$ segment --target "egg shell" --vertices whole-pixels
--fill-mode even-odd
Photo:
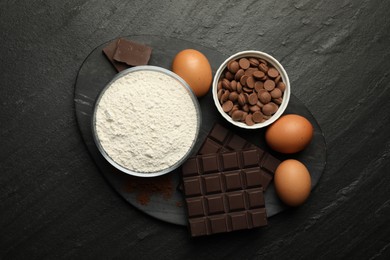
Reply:
[[[282,162],[277,168],[275,172],[274,179],[274,184],[276,192],[279,198],[286,204],[290,206],[298,206],[305,202],[310,194],[311,188],[311,177],[309,172],[305,165],[299,161],[294,159],[289,159]]]
[[[313,127],[311,123],[304,117],[299,115],[293,114],[289,114],[281,117],[266,129],[265,138],[268,145],[272,149],[276,151],[281,153],[290,154],[295,153],[301,151],[309,145],[312,139],[313,135]]]
[[[197,97],[201,97],[205,95],[209,90],[211,86],[212,78],[212,70],[209,62],[205,55],[198,51],[193,49],[186,49],[179,52],[175,57],[172,64],[172,71],[184,79],[189,85]]]

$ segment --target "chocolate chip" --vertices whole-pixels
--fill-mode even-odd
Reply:
[[[220,102],[221,100],[221,103],[223,103],[228,100],[230,93],[230,91],[228,90],[224,90],[226,91],[222,94],[221,98]]]
[[[233,112],[232,115],[232,119],[235,121],[240,121],[243,115],[243,111],[239,110],[237,110]]]
[[[240,81],[240,79],[245,73],[243,69],[239,69],[235,75],[235,79],[236,81]]]
[[[257,111],[253,113],[252,116],[252,120],[256,123],[260,123],[263,119],[263,114],[259,111]]]
[[[246,81],[248,78],[248,76],[244,75],[240,78],[240,82],[242,86],[246,86]]]
[[[241,68],[240,67],[238,62],[233,60],[230,64],[230,66],[228,66],[229,71],[234,74],[238,72],[237,71]]]
[[[222,81],[220,80],[217,85],[217,89],[218,91],[222,89],[223,88],[222,85]]]
[[[261,108],[265,105],[259,100],[258,100],[256,104],[258,106]]]
[[[243,91],[247,93],[250,93],[254,91],[252,89],[247,87],[243,87]]]
[[[240,95],[239,93],[238,99],[238,103],[240,106],[244,106],[246,102],[245,96],[242,92]]]
[[[254,105],[257,103],[258,98],[256,93],[251,93],[253,94],[250,94],[248,99],[249,103],[249,104]]]
[[[268,91],[272,91],[275,87],[275,82],[273,80],[269,80],[269,79],[265,81],[264,84],[264,89],[266,89]]]
[[[239,110],[239,106],[237,104],[233,106],[233,107],[228,114],[231,116],[232,116],[232,113],[237,110]]]
[[[230,101],[235,102],[238,98],[239,94],[236,92],[231,92],[229,95],[229,100],[232,100]]]
[[[243,112],[242,116],[241,121],[245,121],[245,119],[248,114],[247,112],[243,111]]]
[[[222,85],[224,89],[231,90],[230,83],[231,82],[227,79],[225,77],[222,81]]]
[[[277,86],[277,88],[279,88],[283,93],[285,90],[286,86],[284,82],[279,82]]]
[[[259,62],[264,64],[267,65],[268,65],[268,62],[266,60],[262,59],[259,58]]]
[[[253,77],[251,76],[247,78],[246,81],[246,86],[253,89],[255,85],[255,81]]]
[[[262,89],[264,89],[264,83],[261,81],[256,81],[255,84],[255,91],[258,92]]]
[[[219,89],[217,93],[218,100],[221,100],[221,97],[224,91],[223,89]]]
[[[277,85],[280,81],[281,79],[281,76],[279,75],[274,79],[276,80],[274,80]]]
[[[245,70],[249,68],[250,64],[249,60],[245,58],[241,58],[239,61],[239,64],[241,68]]]
[[[253,73],[253,76],[257,79],[262,79],[265,75],[266,74],[262,71],[257,71]]]
[[[230,86],[233,91],[236,91],[237,89],[237,81],[233,80],[230,82]]]
[[[245,123],[249,126],[251,126],[255,124],[255,123],[252,119],[252,114],[248,114],[245,119]]]
[[[257,68],[253,68],[251,67],[246,70],[245,71],[245,75],[250,76],[248,77],[253,76],[253,72],[254,73],[259,70]]]
[[[240,93],[242,92],[242,86],[240,82],[237,82],[237,92]]]
[[[265,74],[268,70],[268,66],[266,64],[262,63],[260,63],[259,67],[258,67],[260,71],[264,72]]]
[[[276,112],[278,109],[279,108],[278,105],[273,102],[269,102],[271,103],[267,103],[271,105],[273,109],[272,110],[271,114],[277,113]]]
[[[282,91],[278,88],[274,88],[270,93],[271,97],[274,99],[280,98],[282,95]]]
[[[250,65],[254,67],[258,67],[260,63],[258,60],[259,59],[253,58],[249,58]]]
[[[227,101],[226,102],[222,104],[222,108],[224,112],[229,112],[233,107],[233,102],[229,100]]]
[[[268,91],[264,89],[260,89],[257,93],[258,93],[258,97],[260,98],[260,96],[263,92],[270,93]]]
[[[225,74],[225,78],[229,80],[230,81],[234,79],[234,74],[233,74],[229,71],[228,70]]]
[[[281,98],[273,99],[272,100],[275,104],[280,105],[282,104],[283,99],[280,97]]]
[[[274,107],[269,103],[267,104],[265,104],[262,109],[263,114],[267,116],[273,115],[272,114],[273,110],[274,112]]]
[[[258,111],[262,110],[261,109],[260,107],[256,105],[253,105],[249,107],[249,109],[252,113]]]
[[[277,78],[275,77],[279,76],[279,72],[274,68],[270,68],[267,72],[268,76],[272,78]]]
[[[270,102],[272,98],[269,92],[267,91],[263,91],[265,92],[260,92],[258,98],[259,96],[259,100],[264,104],[266,104]]]

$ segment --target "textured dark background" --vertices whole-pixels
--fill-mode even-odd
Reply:
[[[390,69],[390,2],[383,0],[365,1],[361,0],[327,1],[304,0],[288,1],[105,1],[101,0],[61,1],[12,1],[0,0],[0,7],[0,130],[0,258],[148,258],[176,259],[185,258],[309,258],[343,258],[366,259],[386,258],[390,256],[390,101],[389,73]],[[247,49],[255,49],[267,52],[279,59],[289,73],[294,94],[306,104],[322,127],[328,146],[327,166],[318,186],[305,205],[270,218],[268,227],[252,232],[241,232],[190,241],[186,228],[165,223],[147,216],[124,201],[105,181],[88,153],[80,135],[76,121],[73,101],[74,85],[78,70],[86,56],[98,45],[113,38],[132,34],[147,34],[169,36],[194,42],[217,49],[228,54]]]

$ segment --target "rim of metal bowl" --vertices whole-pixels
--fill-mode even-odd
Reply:
[[[248,129],[258,129],[263,128],[271,124],[277,120],[284,112],[288,105],[290,97],[291,91],[291,87],[288,75],[284,68],[277,59],[270,55],[264,52],[253,50],[249,50],[236,53],[227,58],[220,66],[216,72],[215,76],[213,80],[212,89],[212,94],[215,105],[220,114],[230,123],[238,127]],[[283,81],[286,85],[286,89],[284,93],[284,97],[282,103],[279,107],[278,111],[269,119],[262,123],[257,123],[251,126],[246,125],[245,123],[233,121],[231,117],[223,111],[221,106],[217,97],[217,85],[223,71],[227,66],[228,62],[235,59],[246,57],[250,57],[251,56],[258,57],[264,59],[270,63],[279,71]]]
[[[149,65],[142,66],[138,66],[127,69],[122,71],[115,75],[113,79],[102,89],[97,98],[94,105],[94,109],[92,119],[92,132],[94,141],[98,149],[104,158],[113,166],[119,170],[129,175],[140,177],[155,177],[163,175],[169,173],[174,170],[181,166],[184,161],[188,159],[192,152],[194,148],[198,138],[200,130],[201,124],[201,112],[199,103],[197,98],[188,84],[179,76],[173,72],[167,69],[161,67]],[[96,130],[96,114],[98,105],[106,90],[118,79],[130,73],[136,72],[139,71],[151,71],[160,72],[165,74],[171,77],[176,80],[187,90],[194,105],[197,113],[197,122],[195,136],[190,148],[184,155],[181,159],[171,166],[162,170],[154,172],[138,172],[127,168],[121,165],[111,158],[106,152],[102,146],[97,135]]]

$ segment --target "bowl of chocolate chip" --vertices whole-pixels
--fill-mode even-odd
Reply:
[[[212,88],[213,99],[217,109],[224,118],[235,126],[248,129],[256,129],[265,127],[276,121],[283,113],[287,107],[290,96],[290,83],[287,73],[281,64],[275,58],[268,54],[263,52],[251,50],[239,52],[231,56],[223,62],[217,71],[214,78]]]

